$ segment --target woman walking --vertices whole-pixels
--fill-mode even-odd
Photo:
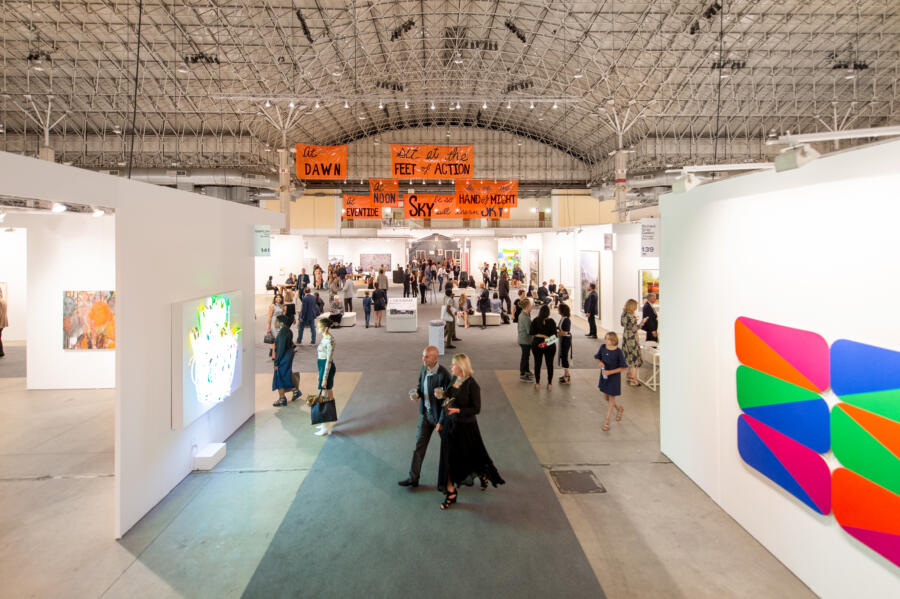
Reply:
[[[465,354],[455,354],[452,359],[451,373],[455,378],[450,388],[436,396],[440,398],[447,396],[443,406],[445,426],[438,425],[446,448],[439,468],[441,481],[446,480],[445,501],[439,506],[443,510],[449,509],[457,501],[459,484],[475,476],[479,476],[481,491],[487,490],[489,481],[494,487],[505,483],[493,463],[484,445],[477,422],[476,416],[480,413],[481,403],[480,387],[473,377],[473,372],[470,360]]]
[[[559,382],[566,385],[570,384],[569,362],[572,352],[571,319],[570,321],[571,312],[568,304],[561,304],[559,307],[559,313],[561,318],[558,329],[557,334],[559,338],[559,352],[560,363],[564,370],[564,374],[560,377]]]
[[[301,396],[301,392],[293,380],[292,367],[294,356],[293,334],[290,328],[290,324],[286,315],[282,314],[276,317],[280,324],[277,337],[272,345],[272,352],[274,367],[272,390],[278,392],[278,398],[272,405],[276,407],[287,406],[286,393],[289,389],[293,391],[291,402]]]
[[[376,328],[382,326],[382,321],[387,303],[387,298],[386,291],[380,287],[380,284],[376,282],[372,297],[373,307],[375,311],[375,321],[374,325]]]
[[[535,378],[535,389],[539,389],[541,377],[541,365],[542,359],[546,361],[547,373],[547,389],[552,390],[553,364],[556,353],[556,344],[557,326],[555,321],[550,316],[550,307],[545,304],[540,307],[538,315],[531,323],[530,332],[532,336],[532,352],[534,356],[535,366],[534,374]]]
[[[527,299],[523,299],[516,303],[522,312],[518,315],[517,330],[517,340],[521,350],[520,369],[520,381],[525,382],[530,382],[534,376],[530,373],[529,358],[531,351],[532,340],[531,331],[531,302]]]
[[[334,359],[335,342],[330,329],[332,324],[328,318],[321,318],[316,322],[320,334],[321,340],[317,348],[318,386],[319,391],[325,390],[328,401],[334,401],[333,387],[336,370]],[[335,425],[336,419],[335,415],[335,421],[323,422],[314,434],[318,436],[330,435]]]
[[[267,328],[266,330],[267,334],[277,335],[283,323],[277,318],[284,313],[284,298],[282,294],[276,293],[273,298],[273,302],[268,309]]]
[[[507,314],[511,314],[511,301],[509,295],[509,281],[506,269],[501,272],[498,288],[499,298],[502,304],[505,304],[506,312]]]
[[[595,357],[601,369],[601,375],[598,386],[601,392],[608,403],[608,407],[605,422],[602,427],[602,431],[608,431],[610,427],[610,419],[615,409],[616,415],[616,420],[620,422],[625,408],[616,404],[616,399],[621,393],[621,374],[626,368],[625,356],[618,346],[618,336],[613,332],[608,332],[605,337],[605,343],[601,345]]]
[[[638,306],[637,300],[629,299],[625,304],[621,318],[621,324],[624,328],[622,348],[628,368],[626,374],[628,384],[632,386],[640,386],[637,377],[637,371],[643,364],[638,338],[639,323],[636,314]]]

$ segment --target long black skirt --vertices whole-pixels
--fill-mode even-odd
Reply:
[[[444,437],[442,445],[442,458],[440,466],[441,482],[447,480],[443,473],[456,485],[463,484],[474,477],[486,477],[495,487],[505,483],[493,463],[484,445],[477,422],[453,422],[450,426]]]

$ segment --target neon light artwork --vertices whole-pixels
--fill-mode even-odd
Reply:
[[[198,401],[203,404],[210,405],[221,401],[230,395],[237,366],[241,328],[237,326],[230,326],[230,300],[223,296],[210,296],[197,309],[197,326],[189,331],[189,340],[192,353],[189,364],[192,381],[195,387]]]

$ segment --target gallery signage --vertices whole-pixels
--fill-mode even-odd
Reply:
[[[640,220],[641,228],[641,257],[659,257],[660,253],[660,224],[658,218],[645,218]]]
[[[478,180],[480,181],[456,181],[456,193],[458,213],[462,218],[509,218],[511,208],[516,207],[518,203],[518,180],[492,181]]]
[[[254,228],[254,256],[259,257],[268,257],[271,255],[270,242],[271,233],[269,225],[256,225]]]
[[[348,149],[346,145],[332,146],[321,146],[302,144],[296,144],[296,164],[297,178],[301,180],[343,180],[347,178]]]
[[[406,219],[431,218],[460,218],[457,212],[456,195],[444,195],[425,193],[418,194],[406,194],[404,198],[404,214]]]
[[[374,204],[371,196],[363,196],[349,195],[345,194],[343,197],[343,220],[371,219],[382,219],[382,207]]]
[[[426,145],[411,145],[391,144],[391,176],[395,178],[424,179],[468,179],[473,177],[474,169],[474,153],[472,145],[452,146]]]
[[[374,205],[385,207],[399,207],[400,198],[399,197],[399,180],[395,179],[369,179],[369,195],[372,199]]]

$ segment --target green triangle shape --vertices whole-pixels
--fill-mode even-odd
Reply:
[[[738,367],[736,375],[738,404],[742,409],[777,404],[813,400],[821,398],[817,393],[749,367],[742,365]]]
[[[885,447],[862,427],[838,404],[831,412],[832,451],[843,466],[849,469],[896,494],[900,494],[900,461]]]
[[[881,391],[855,394],[840,396],[841,401],[845,402],[892,420],[900,422],[900,389],[891,389]]]

